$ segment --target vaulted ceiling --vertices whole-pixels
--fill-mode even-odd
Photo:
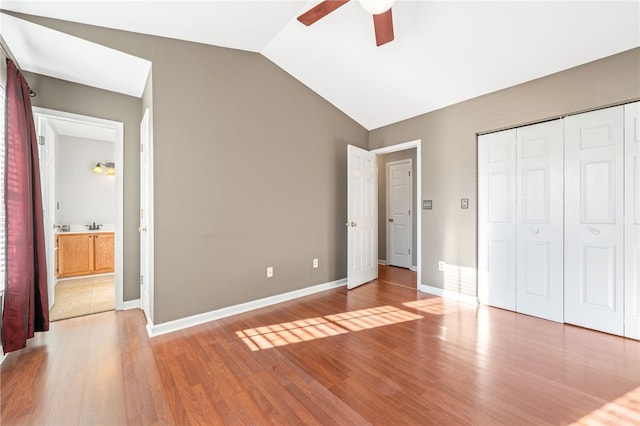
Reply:
[[[640,46],[640,1],[584,1],[397,1],[392,8],[396,40],[376,48],[372,18],[353,0],[308,28],[295,19],[318,1],[270,0],[246,1],[110,1],[2,0],[0,7],[4,10],[256,52],[262,54],[369,130],[409,118],[468,99],[550,74]],[[4,14],[0,18],[2,36],[24,70],[135,96],[141,95],[150,65],[148,61]],[[124,67],[128,70],[126,79],[111,70]]]

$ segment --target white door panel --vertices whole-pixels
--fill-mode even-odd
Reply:
[[[150,190],[151,174],[150,170],[151,166],[151,159],[149,110],[146,109],[140,125],[140,140],[141,144],[140,155],[140,219],[139,223],[140,243],[140,297],[141,307],[149,323],[153,322],[152,312],[151,291],[152,281],[151,266],[151,195]]]
[[[614,107],[588,113],[567,117],[565,125],[565,322],[619,335],[623,334],[624,313],[623,271],[624,238],[623,205],[623,107]]]
[[[625,106],[625,227],[625,317],[624,336],[640,340],[640,101]]]
[[[516,305],[516,224],[515,220],[516,210],[515,192],[516,188],[516,130],[507,130],[478,137],[478,298],[481,303],[515,311]]]
[[[411,218],[412,201],[411,159],[387,163],[386,167],[388,204],[387,202],[387,233],[388,255],[387,260],[389,265],[407,268],[411,266],[412,227]]]
[[[347,285],[349,289],[353,288],[377,278],[377,260],[378,256],[377,225],[377,169],[376,154],[348,144],[348,210],[347,214],[348,244],[347,266],[348,268]]]
[[[561,119],[517,129],[517,153],[516,157],[517,173],[517,228],[516,232],[517,248],[516,311],[523,313],[559,322],[563,321],[563,299],[564,295],[563,280],[563,124]]]

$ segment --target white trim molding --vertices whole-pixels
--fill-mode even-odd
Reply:
[[[383,265],[383,266],[387,265],[387,264],[386,260],[378,259],[378,265]]]
[[[409,269],[414,272],[417,272],[418,271],[418,267],[415,265],[414,265],[409,268]]]
[[[134,299],[136,300],[124,301],[122,306],[122,310],[126,310],[137,309],[141,307],[140,299]]]
[[[422,284],[419,284],[419,291],[438,296],[448,299],[455,300],[465,303],[476,305],[478,304],[478,300],[476,296],[471,296],[449,290],[447,290]]]
[[[345,286],[347,282],[346,278],[334,281],[305,288],[235,305],[167,322],[155,325],[149,320],[146,327],[149,336],[153,337],[172,332],[195,326],[234,315],[270,306],[276,304],[310,295],[320,292],[340,287]]]

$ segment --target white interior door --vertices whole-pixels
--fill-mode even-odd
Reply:
[[[624,336],[640,340],[640,101],[625,106],[625,194],[625,319]]]
[[[43,216],[45,239],[47,274],[49,308],[52,307],[55,301],[55,286],[57,281],[56,272],[56,257],[57,253],[56,240],[56,227],[55,229],[56,215],[55,176],[55,150],[56,134],[51,125],[46,118],[37,116],[37,127],[39,158],[43,207]]]
[[[151,243],[150,220],[151,211],[150,198],[150,163],[149,110],[146,109],[140,125],[140,135],[141,139],[140,154],[140,223],[139,227],[140,237],[140,299],[141,307],[145,314],[147,321],[152,322],[151,312],[150,289],[151,276],[150,271],[150,261]]]
[[[411,214],[412,206],[412,180],[411,176],[412,164],[411,159],[386,163],[387,223],[387,265],[410,268],[411,264],[412,230]]]
[[[517,228],[516,233],[517,245],[516,311],[541,318],[559,322],[563,322],[563,300],[564,296],[563,279],[563,223],[564,217],[563,194],[563,123],[561,119],[548,122],[517,128],[517,200]]]
[[[623,203],[623,106],[566,117],[565,122],[565,322],[619,335],[623,334],[623,258],[624,248]]]
[[[376,154],[348,144],[348,210],[347,214],[348,244],[347,264],[348,268],[347,277],[347,287],[351,289],[374,279],[378,277],[377,264],[377,224],[377,167]]]
[[[516,310],[516,155],[516,129],[478,136],[478,296],[481,303],[511,310]]]

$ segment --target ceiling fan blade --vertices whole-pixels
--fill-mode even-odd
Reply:
[[[393,22],[392,17],[392,12],[390,8],[389,10],[380,14],[373,14],[374,25],[376,40],[376,45],[380,46],[393,40],[394,40]]]
[[[314,23],[335,10],[349,1],[350,0],[327,0],[320,3],[297,18],[300,22],[308,26]]]

